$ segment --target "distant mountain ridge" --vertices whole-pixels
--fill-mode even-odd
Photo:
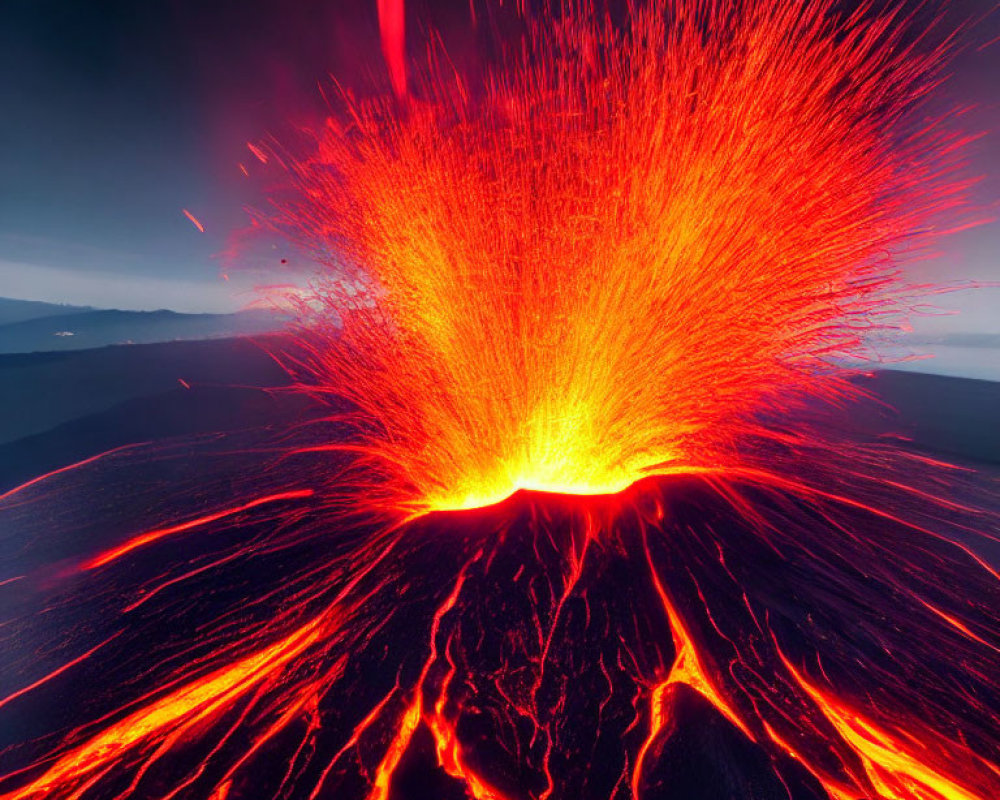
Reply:
[[[1000,348],[1000,333],[992,333],[988,332],[980,333],[967,332],[963,333],[951,333],[928,339],[928,343],[956,347],[971,347],[996,349]]]
[[[186,384],[202,392],[207,387],[286,386],[290,379],[265,350],[268,342],[277,347],[277,336],[261,336],[259,340],[219,339],[166,342],[124,347],[108,347],[74,351],[0,355],[0,443],[37,434],[73,420],[108,411],[119,404],[137,399],[180,392],[187,396]]]
[[[35,319],[89,312],[97,309],[89,306],[78,306],[8,298],[0,297],[0,326]]]
[[[0,299],[0,353],[5,354],[89,349],[115,344],[143,344],[159,342],[229,337],[278,331],[284,327],[287,319],[281,315],[268,310],[251,310],[228,314],[188,314],[166,310],[142,311],[105,310]]]

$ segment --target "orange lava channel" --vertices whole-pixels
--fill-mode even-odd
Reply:
[[[667,678],[653,688],[650,696],[649,713],[650,718],[648,734],[638,752],[632,773],[632,783],[633,797],[640,798],[639,783],[645,759],[654,742],[660,734],[668,729],[669,721],[666,715],[665,704],[666,693],[673,684],[684,684],[701,695],[731,723],[752,741],[756,739],[719,689],[707,670],[690,634],[670,599],[654,567],[646,544],[646,552],[652,580],[667,617],[674,646],[675,655],[673,664]]]
[[[153,737],[164,736],[174,743],[226,708],[238,698],[263,682],[274,678],[278,672],[319,640],[324,631],[323,621],[317,618],[271,646],[196,680],[132,713],[82,744],[65,752],[39,777],[20,789],[3,796],[3,800],[24,800],[52,795],[77,797],[85,792],[91,778],[95,781],[121,760],[128,751],[143,744]]]
[[[872,787],[879,797],[888,800],[982,800],[989,795],[972,787],[976,772],[989,775],[988,781],[993,785],[1000,774],[997,768],[979,759],[967,750],[957,755],[946,750],[940,742],[923,742],[914,736],[892,734],[830,692],[813,683],[782,656],[783,663],[798,684],[814,702],[843,739],[858,755],[865,774],[855,781],[859,787]],[[856,797],[860,789],[849,790],[826,779],[819,779],[834,798]]]

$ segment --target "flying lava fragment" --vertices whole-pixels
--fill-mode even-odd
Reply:
[[[204,225],[189,211],[186,209],[182,209],[182,212],[188,219],[200,232],[204,233],[205,231]]]
[[[390,72],[391,84],[397,97],[402,98],[407,95],[407,78],[405,54],[405,9],[404,0],[377,0],[377,6],[383,53]]]
[[[968,221],[962,135],[921,107],[940,83],[952,40],[902,7],[845,11],[831,0],[673,0],[605,15],[580,2],[523,14],[523,34],[481,83],[462,79],[432,47],[427,64],[406,70],[401,3],[378,2],[392,92],[344,106],[315,130],[297,159],[280,158],[288,180],[261,218],[321,264],[291,337],[263,342],[318,411],[293,425],[108,451],[30,480],[0,496],[0,515],[53,549],[28,544],[0,591],[22,592],[0,634],[17,648],[0,706],[19,732],[0,756],[0,798],[138,797],[561,800],[572,798],[775,798],[849,800],[992,800],[1000,795],[1000,576],[989,550],[1000,534],[996,491],[984,477],[887,438],[853,433],[843,416],[865,400],[857,369],[931,288],[906,285],[901,265]],[[73,688],[86,687],[76,708],[61,707]],[[102,515],[93,520],[93,485],[101,485]],[[58,500],[60,517],[38,513]]]

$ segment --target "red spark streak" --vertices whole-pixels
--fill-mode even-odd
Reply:
[[[261,163],[266,164],[268,161],[268,155],[259,147],[250,142],[247,142],[247,147],[251,152]]]
[[[191,212],[186,209],[182,209],[182,213],[186,216],[199,231],[199,232],[205,233],[205,227]]]
[[[377,5],[383,54],[389,69],[392,86],[397,97],[402,98],[407,94],[407,79],[405,55],[405,9],[404,0],[378,0]]]
[[[101,554],[85,562],[79,567],[84,570],[92,570],[107,565],[126,554],[150,543],[175,534],[187,531],[266,504],[284,500],[297,499],[313,496],[313,489],[287,491],[265,496],[236,506],[215,512],[175,525],[153,530],[134,536],[124,543]]]

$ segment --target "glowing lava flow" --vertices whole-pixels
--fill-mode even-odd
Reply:
[[[856,781],[859,786],[871,785],[879,797],[921,800],[974,800],[981,795],[959,783],[970,773],[955,772],[956,778],[949,778],[948,771],[954,769],[953,753],[942,758],[948,751],[947,743],[923,741],[910,732],[894,735],[881,728],[842,700],[812,684],[782,656],[783,663],[795,680],[817,704],[840,735],[858,753],[866,776]],[[833,796],[853,797],[858,791],[826,786]],[[969,759],[969,754],[965,752],[963,760]],[[996,772],[987,762],[986,767]]]
[[[164,538],[215,522],[219,520],[251,510],[260,506],[281,501],[310,497],[315,493],[310,488],[283,492],[262,497],[242,503],[234,507],[215,512],[174,525],[145,532],[132,537],[125,542],[87,561],[82,565],[82,569],[89,570],[100,568],[139,548]]]
[[[292,391],[338,402],[288,430],[228,432],[176,448],[196,475],[172,471],[171,498],[187,506],[139,523],[167,468],[136,448],[86,458],[0,494],[1,530],[16,530],[15,555],[2,557],[0,645],[12,653],[3,699],[2,798],[165,797],[410,800],[411,795],[503,800],[592,800],[700,796],[851,800],[993,800],[1000,795],[1000,579],[986,547],[1000,541],[995,498],[975,474],[862,435],[835,413],[864,397],[843,361],[867,355],[868,338],[902,327],[913,290],[902,285],[896,259],[964,223],[959,138],[917,111],[939,79],[947,49],[900,10],[840,12],[833,0],[683,0],[627,7],[620,25],[581,2],[523,20],[524,37],[481,86],[469,86],[433,51],[428,68],[406,72],[402,2],[377,4],[393,95],[344,106],[297,161],[250,146],[262,168],[288,167],[292,185],[264,222],[293,237],[324,264],[294,336],[273,346],[296,380]]]
[[[107,728],[92,739],[62,755],[38,778],[16,791],[2,796],[8,799],[53,796],[80,796],[119,762],[125,759],[131,749],[139,747],[159,733],[163,738],[147,757],[146,768],[156,759],[157,753],[166,751],[259,684],[274,680],[281,670],[318,640],[321,634],[321,621],[316,619],[263,651],[249,655],[232,664],[191,682],[164,697],[152,700],[148,704]]]
[[[633,795],[639,797],[638,781],[641,776],[646,755],[656,738],[662,734],[669,723],[664,697],[672,685],[679,684],[687,685],[703,696],[749,739],[754,740],[752,734],[729,703],[723,698],[701,661],[701,656],[684,624],[670,600],[650,559],[649,564],[653,582],[667,617],[674,646],[674,662],[666,679],[652,690],[649,701],[649,733],[637,755],[632,778]],[[643,547],[649,557],[648,544]]]

